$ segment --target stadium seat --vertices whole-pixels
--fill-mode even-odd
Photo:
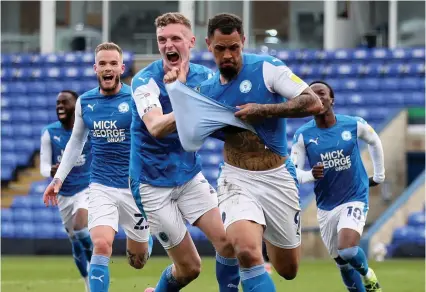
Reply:
[[[19,208],[17,207],[13,209],[13,220],[15,223],[20,222],[33,222],[33,214],[31,208]]]
[[[34,233],[34,238],[41,239],[48,239],[55,238],[56,233],[57,229],[55,225],[53,225],[50,223],[48,223],[40,221],[40,222],[35,223],[36,225],[36,230]]]
[[[55,217],[54,214],[50,208],[45,208],[47,207],[43,208],[32,209],[33,216],[34,218],[34,222],[48,222],[49,224],[53,222]]]
[[[1,237],[4,238],[14,238],[15,236],[15,226],[13,223],[9,222],[2,222],[1,229]]]
[[[44,192],[46,188],[49,184],[50,183],[50,179],[34,182],[30,185],[29,195],[39,195],[41,196]]]
[[[407,224],[409,225],[407,226],[420,227],[425,227],[425,213],[423,212],[415,212],[417,213],[412,213],[408,218]]]
[[[12,209],[8,208],[2,208],[1,211],[1,218],[2,228],[4,223],[13,222],[13,213]]]

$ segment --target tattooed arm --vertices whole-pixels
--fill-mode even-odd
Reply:
[[[258,119],[275,117],[290,118],[298,118],[313,115],[320,113],[323,107],[321,101],[305,82],[298,77],[283,63],[279,59],[274,59],[273,64],[268,62],[263,62],[263,76],[266,87],[271,92],[276,93],[288,100],[286,102],[275,104],[246,104],[239,107],[240,111],[236,112],[235,116],[244,120],[255,121]]]

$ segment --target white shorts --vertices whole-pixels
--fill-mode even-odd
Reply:
[[[355,201],[343,204],[336,207],[330,211],[327,211],[319,209],[317,211],[317,217],[319,224],[322,239],[328,251],[332,258],[338,257],[338,233],[343,228],[353,229],[362,235],[368,211],[368,207],[363,202]]]
[[[253,221],[266,227],[263,238],[273,245],[281,248],[290,249],[298,247],[301,242],[301,225],[299,197],[297,186],[294,178],[287,169],[285,165],[275,169],[264,171],[250,171],[234,167],[228,164],[224,164],[221,174],[218,180],[218,191],[219,207],[222,213],[222,218],[226,228],[236,221],[243,220]]]
[[[111,226],[117,233],[119,224],[122,227],[127,237],[137,242],[148,242],[149,238],[149,226],[136,205],[132,195],[130,189],[116,188],[106,186],[96,183],[91,183],[89,186],[89,207],[88,211],[89,215],[88,226],[89,230],[97,226]]]
[[[84,209],[88,210],[89,194],[89,189],[87,188],[72,196],[66,196],[58,195],[58,207],[63,224],[66,229],[67,233],[71,236],[73,235],[73,224],[74,226],[73,218],[78,209]]]
[[[214,208],[218,206],[217,193],[210,185],[201,172],[188,182],[178,187],[157,187],[146,184],[139,184],[139,194],[133,194],[137,203],[141,201],[141,205],[150,225],[151,233],[157,237],[165,249],[170,249],[178,245],[183,239],[187,231],[185,220],[192,224],[203,215]],[[132,188],[133,192],[137,192],[137,189]]]

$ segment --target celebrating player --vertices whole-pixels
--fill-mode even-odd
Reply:
[[[151,251],[152,244],[147,223],[137,207],[130,191],[128,178],[130,153],[131,97],[131,91],[130,87],[120,82],[120,77],[124,70],[123,57],[121,48],[113,43],[102,43],[96,48],[94,69],[98,78],[99,86],[83,94],[78,100],[75,107],[75,121],[73,131],[54,179],[45,191],[44,198],[46,205],[57,203],[57,195],[68,174],[77,161],[89,133],[90,137],[91,151],[93,156],[89,190],[89,216],[88,223],[94,248],[90,266],[90,288],[91,292],[109,291],[109,264],[114,238],[120,224],[126,233],[127,239],[127,255],[130,266],[140,270],[145,264]]]
[[[90,168],[92,157],[90,150],[90,144],[88,141],[84,146],[82,153],[66,179],[65,179],[62,187],[58,194],[58,206],[62,221],[72,245],[72,251],[75,263],[79,271],[85,282],[87,292],[90,292],[88,274],[88,262],[90,262],[92,254],[92,243],[87,226],[88,208],[88,190],[90,175]],[[40,152],[40,172],[45,177],[54,177],[61,161],[62,156],[72,131],[74,123],[74,115],[75,107],[78,96],[76,92],[68,90],[63,90],[58,95],[56,103],[56,110],[59,121],[53,123],[45,127],[42,132]]]
[[[369,186],[375,186],[383,182],[385,177],[384,160],[382,145],[379,137],[372,128],[361,118],[335,114],[333,109],[334,101],[334,91],[326,82],[316,81],[309,85],[322,101],[324,108],[315,118],[304,125],[296,131],[291,152],[291,156],[297,168],[297,175],[299,182],[306,182],[315,181],[315,191],[318,210],[317,216],[319,222],[322,240],[339,267],[343,281],[349,291],[357,291],[378,292],[382,291],[374,272],[368,265],[367,258],[363,250],[359,247],[359,243],[367,217],[368,206]],[[358,145],[358,139],[367,142],[374,169],[374,175],[369,178],[363,165]],[[312,171],[303,171],[306,153]]]
[[[162,59],[154,62],[135,75],[132,81],[133,102],[132,144],[130,173],[132,191],[136,202],[142,213],[146,215],[152,232],[159,240],[173,261],[173,264],[165,269],[155,289],[156,292],[179,291],[199,276],[201,265],[201,260],[185,225],[185,221],[200,228],[217,250],[216,272],[220,291],[238,291],[239,277],[238,263],[233,252],[232,245],[228,242],[218,207],[217,195],[201,172],[200,158],[195,152],[185,152],[180,143],[176,130],[174,114],[163,81],[164,75],[172,69],[181,67],[187,79],[187,85],[193,88],[211,76],[212,72],[204,66],[189,63],[190,49],[194,47],[195,39],[191,30],[191,25],[188,19],[180,13],[167,13],[158,17],[155,22],[157,29],[157,40]],[[152,287],[145,291],[154,291]]]
[[[281,61],[275,58],[242,53],[244,42],[243,26],[240,18],[231,14],[218,14],[209,20],[207,42],[209,49],[213,54],[219,70],[212,78],[202,83],[200,89],[201,95],[181,84],[185,82],[184,74],[179,74],[182,70],[169,72],[167,77],[168,83],[167,88],[173,104],[179,136],[183,145],[189,149],[199,147],[206,136],[214,134],[219,138],[221,133],[215,133],[229,124],[243,129],[227,128],[223,131],[225,163],[218,181],[218,192],[219,204],[227,232],[235,250],[241,268],[240,272],[243,291],[275,291],[275,287],[263,264],[262,249],[262,237],[264,238],[271,263],[280,275],[287,279],[292,279],[296,276],[300,255],[300,208],[295,169],[287,152],[286,117],[303,117],[318,113],[322,108],[321,102],[305,82],[301,80]],[[192,128],[185,130],[183,125],[191,121]],[[180,82],[173,82],[177,77]]]

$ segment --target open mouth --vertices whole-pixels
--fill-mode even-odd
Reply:
[[[60,118],[64,118],[66,117],[66,113],[65,110],[61,109],[59,110],[57,110],[57,116]]]
[[[179,59],[179,54],[176,52],[168,52],[167,54],[166,52],[167,59],[172,63],[174,63],[178,61]]]
[[[103,77],[104,81],[112,81],[114,76],[112,75],[104,75]]]

